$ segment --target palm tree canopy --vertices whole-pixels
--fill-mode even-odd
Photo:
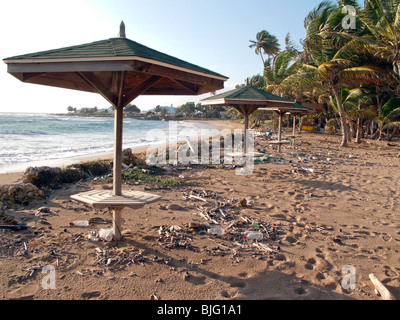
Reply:
[[[255,52],[256,54],[260,54],[264,64],[263,54],[270,56],[268,57],[273,56],[277,54],[280,50],[280,46],[278,40],[275,36],[270,34],[268,31],[264,30],[260,31],[262,32],[257,33],[256,37],[256,41],[252,40],[250,40],[251,43],[249,47],[251,48],[255,48]]]

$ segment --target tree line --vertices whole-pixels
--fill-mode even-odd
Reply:
[[[250,46],[261,58],[263,74],[254,76],[250,80],[251,85],[297,102],[324,105],[324,111],[319,115],[327,124],[327,128],[339,126],[342,137],[341,146],[347,146],[353,137],[359,143],[362,137],[368,135],[379,140],[390,139],[399,134],[400,96],[400,0],[365,0],[363,6],[352,0],[339,0],[335,1],[323,1],[304,18],[305,38],[297,46],[287,34],[283,51],[276,37],[264,30],[256,34],[256,40],[250,40]]]
[[[176,108],[176,113],[172,115],[169,114],[167,109],[163,108],[159,105],[154,108],[154,111],[149,111],[141,114],[141,111],[136,105],[130,104],[124,108],[124,112],[129,115],[139,117],[151,116],[156,115],[162,117],[168,117],[168,116],[180,118],[194,118],[192,117],[201,118],[221,118],[221,112],[225,111],[225,107],[218,107],[204,106],[199,103],[191,102],[187,102]],[[85,108],[77,109],[76,107],[68,106],[67,111],[71,114],[86,116],[108,116],[114,114],[114,107],[110,107],[107,109],[100,110],[96,107],[90,108]]]

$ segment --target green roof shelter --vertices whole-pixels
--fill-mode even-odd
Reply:
[[[280,154],[281,150],[281,146],[284,144],[288,144],[291,142],[288,140],[282,140],[282,127],[283,115],[287,113],[295,115],[299,115],[306,114],[311,112],[311,109],[308,108],[301,105],[297,103],[295,103],[290,106],[287,105],[285,106],[282,105],[270,108],[266,107],[259,108],[259,110],[268,111],[273,111],[278,115],[279,119],[278,133],[278,137],[277,141],[271,141],[270,144],[276,144],[278,148],[278,151]],[[293,129],[293,134],[292,138],[295,139],[295,129]],[[294,119],[294,127],[295,125],[295,117]]]
[[[158,196],[140,194],[137,198],[132,192],[125,196],[122,191],[122,166],[123,108],[140,95],[199,95],[224,88],[224,83],[228,78],[217,73],[152,49],[127,38],[125,32],[125,25],[121,21],[119,37],[74,46],[11,57],[4,59],[8,67],[8,72],[23,82],[101,94],[108,101],[115,107],[114,152],[114,162],[113,191],[108,195],[103,194],[78,195],[76,199],[87,203],[106,204],[114,210],[114,240],[121,240],[120,221],[121,208],[128,207],[136,208],[158,199]]]
[[[244,117],[244,123],[245,137],[247,133],[250,115],[259,109],[262,110],[292,110],[295,102],[262,90],[249,86],[248,81],[246,86],[217,95],[201,100],[201,105],[220,106],[228,106],[233,107],[239,111]],[[245,145],[245,155],[247,152],[245,143]]]

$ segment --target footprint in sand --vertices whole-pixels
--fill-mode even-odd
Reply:
[[[309,270],[313,270],[314,268],[315,263],[316,265],[316,260],[314,258],[310,258],[305,265],[305,268]]]

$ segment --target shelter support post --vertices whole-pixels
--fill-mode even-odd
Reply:
[[[244,154],[247,154],[247,139],[248,129],[249,121],[249,117],[247,113],[244,113],[244,125],[245,123],[244,131],[245,129],[244,134]]]
[[[120,208],[111,208],[113,213],[113,228],[114,240],[116,241],[120,241],[122,237],[122,231],[121,218],[122,208],[118,207]]]
[[[122,195],[122,161],[123,127],[123,107],[119,106],[120,107],[115,107],[114,116],[114,156],[113,179],[113,195],[120,196]]]
[[[293,136],[297,135],[296,134],[295,130],[296,126],[296,116],[297,115],[293,114]]]
[[[282,123],[283,113],[281,112],[278,113],[279,117],[279,121],[278,136],[278,142],[281,142],[282,134]],[[281,151],[281,145],[282,144],[278,143],[278,153],[282,152]]]

